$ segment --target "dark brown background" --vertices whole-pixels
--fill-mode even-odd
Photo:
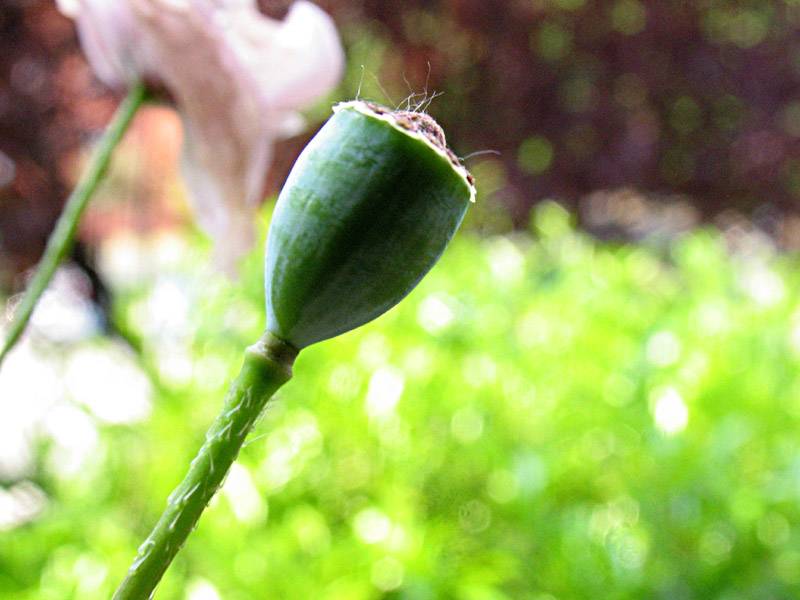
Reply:
[[[412,92],[442,93],[429,108],[447,131],[450,144],[461,156],[486,149],[498,152],[469,158],[469,165],[484,178],[483,197],[471,225],[492,232],[525,225],[532,205],[544,198],[556,198],[575,209],[597,234],[626,233],[624,226],[617,231],[595,213],[617,197],[623,222],[628,207],[642,207],[641,197],[675,204],[678,197],[689,222],[736,211],[773,234],[779,231],[800,200],[800,2],[784,0],[754,2],[523,0],[331,0],[319,3],[335,17],[349,54],[348,74],[334,100],[355,96],[359,85],[384,104],[399,103]],[[0,5],[0,266],[5,287],[35,262],[74,179],[76,153],[94,138],[110,117],[118,98],[94,81],[80,53],[71,23],[58,14],[51,0],[1,0]],[[265,193],[275,192],[309,134],[281,144]],[[130,192],[135,212],[147,213],[158,187],[146,182]],[[290,3],[261,1],[263,11],[279,17]],[[162,212],[144,222],[173,217]]]

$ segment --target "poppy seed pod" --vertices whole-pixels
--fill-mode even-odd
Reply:
[[[357,100],[336,106],[332,117],[306,147],[295,164],[278,199],[267,237],[265,277],[268,332],[299,349],[355,328],[381,315],[407,295],[438,260],[460,223],[475,192],[471,176],[447,147],[441,128],[428,114],[413,112],[395,112]]]

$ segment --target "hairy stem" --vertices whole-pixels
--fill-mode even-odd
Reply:
[[[206,440],[193,461],[183,481],[170,495],[165,509],[151,533],[139,549],[139,553],[123,582],[113,596],[113,600],[144,600],[151,597],[165,571],[195,526],[205,508],[224,480],[245,439],[275,391],[291,378],[291,367],[298,350],[265,332],[257,343],[247,349],[242,369],[238,377],[232,384],[222,410],[206,434]]]
[[[122,137],[137,110],[146,99],[146,92],[142,84],[137,84],[130,91],[119,107],[112,121],[106,130],[77,186],[67,200],[62,213],[51,235],[33,278],[22,300],[15,310],[0,355],[0,364],[21,336],[39,299],[47,287],[58,266],[72,248],[79,220],[90,198],[107,168],[112,152]]]

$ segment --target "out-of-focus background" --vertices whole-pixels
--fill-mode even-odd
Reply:
[[[340,88],[306,112],[311,128],[277,147],[258,221],[263,241],[274,197],[296,156],[335,103],[357,95],[394,107],[433,98],[427,110],[443,124],[452,148],[478,178],[478,200],[441,262],[402,305],[364,328],[302,352],[292,381],[271,405],[219,495],[164,580],[157,598],[198,600],[279,598],[447,600],[686,599],[790,599],[800,593],[800,1],[510,0],[333,0],[318,3],[334,17],[345,45],[348,67]],[[82,225],[77,249],[44,297],[26,337],[0,370],[0,600],[107,598],[201,442],[247,346],[263,329],[262,243],[244,259],[237,282],[212,269],[210,242],[196,230],[175,165],[181,142],[180,121],[167,107],[149,107],[138,115]],[[70,23],[46,0],[1,0],[0,5],[0,286],[10,311],[91,148],[120,99],[92,78]],[[261,2],[264,12],[280,18],[289,2]]]

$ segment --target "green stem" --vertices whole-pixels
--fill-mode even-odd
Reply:
[[[44,253],[33,278],[22,300],[16,309],[0,354],[0,364],[21,336],[39,299],[47,287],[58,266],[72,248],[79,220],[90,198],[102,177],[109,162],[112,152],[122,137],[137,110],[147,97],[144,85],[137,84],[130,91],[119,107],[113,119],[98,144],[87,169],[83,174],[77,186],[67,200],[62,213],[49,239]]]
[[[266,332],[257,343],[247,349],[242,369],[238,377],[232,384],[222,410],[206,434],[206,440],[193,461],[183,481],[169,496],[166,508],[149,536],[140,547],[138,555],[124,580],[114,595],[112,600],[144,600],[151,597],[163,574],[195,526],[201,514],[222,483],[248,434],[261,414],[267,402],[277,389],[291,378],[291,366],[297,353],[295,348]]]

